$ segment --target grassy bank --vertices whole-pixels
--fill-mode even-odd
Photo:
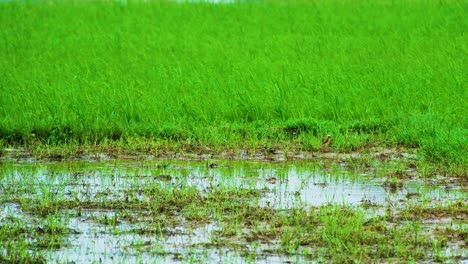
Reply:
[[[65,1],[54,3],[0,3],[0,141],[4,144],[28,144],[32,142],[45,142],[49,144],[99,144],[105,141],[140,137],[215,146],[243,146],[247,142],[258,145],[291,142],[308,150],[319,150],[322,137],[331,133],[334,138],[333,149],[342,151],[376,145],[419,147],[423,158],[439,164],[467,167],[467,131],[466,46],[464,15],[468,4],[461,1],[401,1],[392,4],[386,1],[355,1],[342,3],[337,1],[300,1],[247,4],[187,4],[158,1],[150,3],[131,2],[127,4],[97,2],[87,3]]]

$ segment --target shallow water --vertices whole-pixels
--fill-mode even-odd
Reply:
[[[39,187],[29,191],[28,196],[42,195],[59,191],[66,198],[74,198],[83,199],[92,197],[102,199],[113,199],[123,197],[123,191],[132,188],[141,188],[148,184],[158,183],[162,186],[169,188],[180,188],[185,185],[195,187],[203,193],[209,193],[213,188],[222,187],[233,187],[262,190],[265,194],[261,201],[277,209],[285,209],[301,206],[318,206],[326,204],[358,205],[369,202],[376,204],[382,204],[389,200],[400,200],[410,193],[424,193],[425,197],[430,197],[436,199],[454,199],[459,198],[455,189],[430,185],[420,181],[407,181],[403,187],[396,190],[391,190],[383,185],[387,178],[375,177],[375,172],[357,172],[340,168],[324,169],[318,164],[309,164],[302,162],[285,163],[249,162],[232,162],[228,164],[211,165],[205,162],[183,161],[164,161],[160,163],[148,163],[114,162],[102,163],[81,161],[62,163],[21,163],[13,164],[2,173],[2,184],[5,189],[9,188],[14,189],[23,186],[34,186]]]
[[[356,206],[366,205],[376,209],[368,211],[370,215],[377,215],[383,211],[383,207],[390,204],[395,207],[401,206],[408,201],[407,196],[411,194],[412,199],[452,200],[466,197],[465,192],[436,186],[427,185],[420,181],[407,181],[401,188],[391,189],[383,186],[386,178],[376,177],[376,170],[362,171],[353,171],[336,165],[330,168],[322,163],[303,162],[274,163],[247,161],[238,162],[230,161],[179,161],[163,160],[133,162],[128,161],[88,162],[79,161],[54,163],[27,162],[21,163],[4,163],[0,168],[0,193],[8,198],[0,206],[0,222],[8,217],[22,219],[31,224],[41,222],[40,218],[24,212],[18,203],[9,201],[9,196],[18,195],[31,198],[75,200],[83,202],[122,200],[127,196],[129,191],[135,192],[135,198],[145,203],[149,197],[137,191],[154,184],[170,189],[194,187],[203,195],[224,188],[259,190],[261,195],[258,199],[253,199],[252,203],[257,206],[285,210],[293,208],[306,208],[332,204]],[[111,263],[126,263],[149,262],[166,263],[194,261],[221,261],[236,262],[248,260],[248,256],[241,255],[234,249],[202,246],[210,243],[213,232],[219,231],[221,223],[214,222],[200,223],[195,227],[189,226],[182,220],[173,226],[165,229],[165,235],[158,234],[157,228],[152,231],[138,232],[146,228],[146,223],[128,221],[120,219],[113,225],[102,223],[102,219],[111,219],[122,214],[121,210],[105,210],[97,209],[84,209],[78,214],[66,211],[58,212],[61,217],[66,220],[67,226],[72,231],[68,236],[66,245],[59,248],[45,250],[48,260],[54,262],[60,261],[80,263],[98,262]],[[262,248],[274,249],[275,245],[259,243],[251,250],[260,252],[255,257],[255,262],[278,263],[289,261],[306,261],[300,257],[277,254],[263,253]],[[144,219],[144,213],[137,211],[130,212]],[[247,242],[242,247],[252,247]]]

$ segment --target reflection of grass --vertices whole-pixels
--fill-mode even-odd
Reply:
[[[61,215],[50,215],[36,222],[35,220],[30,223],[19,217],[10,217],[5,221],[4,219],[0,224],[0,263],[45,263],[45,257],[41,250],[46,249],[60,248],[65,245],[67,236],[70,232],[66,226],[67,222],[67,218],[65,218]]]
[[[136,235],[130,244],[122,247],[130,247],[141,253],[157,251],[161,255],[173,253],[165,248],[165,241],[175,235],[192,235],[195,229],[211,224],[216,227],[210,231],[209,240],[186,245],[186,251],[177,256],[187,260],[196,256],[186,253],[192,250],[225,250],[237,252],[244,258],[254,261],[263,254],[289,255],[298,257],[302,260],[315,260],[327,262],[369,262],[373,260],[392,260],[398,262],[448,260],[456,259],[457,255],[449,256],[445,253],[449,243],[466,243],[466,222],[468,210],[462,199],[434,204],[431,194],[425,195],[424,190],[416,190],[422,194],[405,201],[400,207],[389,204],[362,205],[357,207],[330,205],[308,208],[276,209],[269,206],[259,206],[265,191],[256,189],[256,183],[241,187],[229,178],[234,174],[234,168],[227,168],[229,172],[224,179],[202,191],[185,183],[179,185],[179,175],[173,175],[174,182],[146,176],[166,173],[171,174],[180,167],[164,160],[164,167],[156,163],[139,164],[137,168],[128,167],[129,163],[114,163],[106,169],[102,164],[92,166],[70,162],[42,166],[38,169],[31,165],[19,166],[3,165],[0,176],[1,188],[2,202],[18,202],[24,215],[0,222],[0,250],[0,261],[13,262],[43,261],[43,251],[66,246],[67,240],[74,231],[67,226],[71,217],[78,217],[107,228],[106,235],[118,236]],[[107,190],[107,195],[103,196],[103,192],[83,192],[85,171],[93,172],[98,185],[115,184],[111,181],[119,174],[128,179],[130,184],[121,182],[120,188]],[[248,163],[241,169],[245,173],[268,174],[275,170],[277,179],[287,179],[287,166],[266,164]],[[202,176],[214,171],[204,163],[199,163]],[[427,225],[427,220],[437,221],[448,219],[448,224]],[[66,195],[69,186],[75,187],[80,196]],[[403,178],[394,181],[405,181],[406,175],[395,169],[393,174]],[[98,212],[97,216],[88,217],[84,212]],[[294,171],[308,171],[296,165]],[[188,178],[191,172],[182,171]],[[121,171],[114,171],[115,167],[121,167]],[[154,236],[157,242],[147,239]],[[21,174],[13,173],[17,169]]]
[[[31,215],[32,224],[27,224],[20,218],[0,224],[0,244],[4,245],[0,260],[25,262],[44,260],[41,251],[66,246],[66,240],[73,231],[66,226],[70,217],[82,217],[84,211],[104,212],[91,219],[93,223],[110,227],[107,231],[114,236],[133,234],[154,237],[161,241],[174,235],[174,227],[184,227],[189,234],[196,228],[202,227],[209,223],[217,226],[210,234],[210,240],[190,245],[194,248],[201,247],[205,250],[220,249],[232,250],[253,261],[262,254],[274,254],[298,256],[303,260],[315,260],[331,262],[368,262],[391,259],[396,262],[438,260],[449,260],[456,257],[443,254],[448,241],[466,243],[466,228],[467,206],[460,200],[434,205],[424,200],[416,202],[412,198],[404,208],[390,208],[377,216],[373,210],[386,209],[384,205],[378,204],[371,207],[364,205],[356,207],[330,205],[318,207],[280,210],[258,204],[264,192],[255,189],[255,183],[247,187],[239,187],[228,179],[210,187],[208,191],[201,191],[194,187],[185,185],[174,186],[164,179],[157,180],[151,177],[144,177],[147,172],[133,168],[107,174],[100,174],[101,183],[114,184],[109,180],[119,174],[136,178],[123,189],[109,190],[103,200],[103,192],[83,192],[79,198],[65,194],[66,186],[80,186],[80,178],[71,181],[66,177],[84,177],[79,171],[93,171],[101,166],[87,167],[82,164],[67,163],[63,168],[60,164],[47,166],[41,170],[22,168],[20,176],[8,178],[0,191],[11,193],[3,201],[18,202],[22,210]],[[141,253],[157,250],[158,254],[173,254],[164,249],[164,243],[155,243],[143,238],[134,240],[129,246]],[[450,226],[439,225],[433,230],[422,222],[428,219],[442,219],[451,218]],[[153,164],[155,176],[165,172],[170,165],[160,166]],[[35,176],[42,174],[57,178],[36,180]],[[27,191],[19,186],[27,186],[31,182],[35,182],[35,188]],[[278,179],[284,172],[279,164],[276,168]],[[178,256],[187,260],[195,256],[185,253]],[[255,163],[250,171],[260,173]],[[2,175],[8,174],[12,169],[4,168]],[[131,225],[132,229],[121,229],[122,225]],[[202,165],[208,174],[212,169]],[[405,176],[396,169],[396,175]],[[17,240],[9,240],[13,235]],[[151,166],[141,164],[142,168]],[[132,171],[137,176],[131,176]]]
[[[465,5],[451,1],[440,4],[436,1],[400,1],[396,3],[365,1],[342,2],[338,1],[296,1],[287,5],[279,3],[219,5],[173,3],[166,1],[145,3],[137,1],[124,6],[118,3],[73,3],[67,0],[48,4],[1,3],[0,46],[3,51],[0,63],[0,144],[21,143],[32,146],[40,142],[52,145],[63,143],[92,145],[127,142],[130,149],[137,140],[163,141],[174,144],[242,147],[246,145],[291,145],[309,150],[319,150],[322,137],[329,133],[335,138],[331,148],[338,151],[358,149],[378,144],[421,148],[421,152],[428,161],[456,167],[467,163],[466,96],[463,54]],[[140,144],[139,151],[147,151],[145,144]]]

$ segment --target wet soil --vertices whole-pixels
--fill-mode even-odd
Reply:
[[[52,161],[75,160],[103,161],[115,159],[121,159],[136,160],[143,159],[147,160],[154,159],[204,160],[212,159],[219,160],[253,160],[278,162],[279,161],[310,160],[315,160],[326,159],[345,162],[353,159],[374,158],[382,161],[387,160],[417,160],[416,149],[396,148],[380,148],[374,147],[363,150],[345,153],[335,152],[312,152],[296,150],[292,151],[284,151],[276,148],[236,149],[231,149],[218,151],[207,147],[203,148],[186,147],[179,151],[175,151],[170,149],[165,149],[138,151],[133,151],[126,149],[116,149],[110,148],[103,150],[98,150],[83,148],[79,148],[65,154],[52,151],[48,153],[36,155],[30,149],[24,148],[4,148],[0,160],[35,161],[44,160]]]
[[[336,153],[283,152],[278,149],[213,153],[209,151],[197,153],[166,152],[162,153],[97,152],[85,151],[64,155],[53,154],[39,157],[24,149],[4,149],[0,164],[0,194],[0,225],[13,226],[23,222],[21,229],[30,234],[29,248],[43,255],[48,262],[67,261],[77,263],[86,263],[98,261],[175,263],[182,262],[251,262],[282,263],[335,261],[352,256],[350,252],[331,254],[323,236],[331,214],[337,214],[344,225],[358,219],[359,211],[364,213],[362,225],[366,234],[357,244],[370,250],[362,249],[367,260],[380,258],[375,248],[379,237],[385,242],[401,239],[402,234],[416,232],[416,236],[404,238],[405,248],[410,251],[393,256],[395,261],[407,261],[406,254],[414,254],[419,262],[450,261],[460,262],[468,261],[467,240],[468,221],[467,190],[463,181],[447,181],[447,177],[438,174],[428,178],[417,169],[418,160],[414,150],[375,149],[364,152]]]

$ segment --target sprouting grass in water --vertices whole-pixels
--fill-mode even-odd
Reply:
[[[421,148],[421,153],[430,161],[455,167],[466,166],[467,132],[464,54],[466,45],[463,37],[466,3],[455,1],[346,2],[326,1],[296,1],[292,3],[197,4],[160,1],[119,3],[58,1],[45,3],[0,3],[0,47],[2,51],[0,63],[0,141],[33,145],[38,141],[50,144],[101,144],[110,141],[135,137],[217,146],[270,145],[275,141],[284,145],[293,142],[311,150],[319,150],[322,136],[333,133],[335,150],[350,150],[375,144],[396,145]]]
[[[41,257],[43,251],[66,247],[68,239],[77,233],[74,226],[68,226],[69,219],[74,218],[85,224],[91,223],[105,227],[105,234],[114,237],[132,235],[136,237],[129,245],[122,240],[122,246],[149,254],[158,247],[157,254],[173,254],[165,251],[166,239],[173,237],[175,227],[191,235],[197,229],[209,225],[215,226],[209,233],[209,240],[191,244],[181,253],[186,261],[192,258],[198,259],[197,249],[237,252],[244,258],[254,261],[261,258],[262,254],[297,257],[301,260],[315,260],[327,262],[389,260],[400,262],[410,261],[453,260],[459,255],[446,255],[447,241],[466,242],[466,222],[467,208],[462,198],[436,205],[432,193],[420,197],[426,201],[413,200],[405,201],[401,207],[384,208],[391,205],[376,205],[377,213],[365,207],[344,205],[300,206],[287,209],[278,209],[261,202],[268,191],[255,184],[237,185],[232,180],[240,181],[242,175],[258,174],[253,178],[259,178],[274,174],[278,179],[277,187],[287,166],[255,163],[247,164],[236,173],[234,168],[225,168],[228,172],[221,181],[206,188],[191,184],[196,180],[209,181],[210,172],[222,171],[224,168],[211,169],[204,163],[182,162],[176,165],[164,160],[159,168],[156,163],[134,164],[128,162],[105,164],[87,164],[70,162],[40,165],[38,169],[32,164],[4,164],[0,170],[0,194],[10,194],[2,196],[1,205],[8,203],[18,207],[14,221],[2,221],[0,228],[0,245],[10,246],[6,254],[0,256],[7,261],[37,257]],[[452,221],[447,225],[437,225],[440,229],[433,232],[424,222],[433,218]],[[12,233],[19,238],[31,235],[40,239],[30,241],[25,239],[10,241]],[[180,184],[178,173],[189,179]],[[169,173],[167,177],[159,177],[160,173]],[[303,170],[298,164],[293,171]],[[196,251],[194,255],[187,253],[191,250]],[[450,234],[450,240],[446,239],[445,234]],[[78,194],[70,193],[70,187]]]
[[[36,219],[23,216],[3,215],[0,225],[0,262],[4,263],[46,263],[46,259],[45,254],[40,250],[55,249],[63,247],[67,242],[67,235],[71,232],[66,225],[69,218],[56,214],[52,214],[42,218]]]

